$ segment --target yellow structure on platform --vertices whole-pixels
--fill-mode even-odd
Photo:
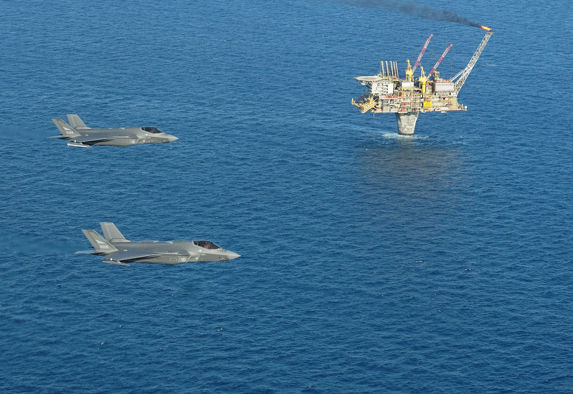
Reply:
[[[407,66],[405,72],[406,80],[412,82],[413,80],[413,71],[409,59],[407,59]]]

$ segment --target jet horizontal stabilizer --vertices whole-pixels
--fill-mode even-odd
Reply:
[[[78,255],[83,254],[94,254],[94,250],[92,249],[93,250],[88,250],[76,251],[74,254]]]
[[[103,263],[108,264],[118,265],[120,266],[129,267],[130,265],[126,263],[123,263],[119,261],[113,260],[104,260]]]
[[[67,142],[67,146],[74,147],[91,148],[91,146],[89,145],[84,144],[80,143],[73,142],[69,142],[68,144]]]

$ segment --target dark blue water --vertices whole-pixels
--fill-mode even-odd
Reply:
[[[429,32],[436,34],[422,64],[429,68],[449,43],[455,44],[440,68],[443,76],[451,76],[465,65],[483,36],[479,29],[333,1],[99,1],[2,2],[0,17],[0,152],[2,209],[0,216],[0,390],[6,392],[567,392],[573,391],[573,253],[571,224],[573,217],[573,144],[568,99],[571,94],[571,4],[566,0],[530,5],[479,0],[467,5],[442,1],[426,2],[493,27],[496,32],[459,96],[469,112],[421,115],[414,139],[397,138],[394,116],[361,115],[349,102],[363,93],[353,76],[376,74],[379,61],[414,59]],[[101,264],[99,257],[73,254],[90,246],[79,230],[98,227],[100,221],[114,221],[129,239],[210,239],[243,256],[235,262],[170,266],[136,265],[126,268]],[[77,149],[46,137],[58,134],[50,119],[78,112],[90,127],[152,125],[181,138],[173,144]]]

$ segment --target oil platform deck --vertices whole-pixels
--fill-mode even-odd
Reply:
[[[450,79],[441,79],[437,69],[452,45],[448,46],[429,73],[426,75],[421,65],[419,77],[414,78],[414,74],[433,35],[429,36],[419,55],[417,60],[412,68],[408,59],[404,78],[400,78],[397,61],[381,61],[381,73],[376,75],[355,77],[361,84],[367,87],[366,93],[357,100],[352,99],[352,104],[360,109],[362,113],[370,112],[375,113],[396,113],[399,134],[410,135],[414,134],[416,122],[420,113],[435,112],[464,111],[468,108],[458,102],[458,94],[472,70],[493,32],[489,27],[479,26],[486,31],[480,44],[466,67]]]

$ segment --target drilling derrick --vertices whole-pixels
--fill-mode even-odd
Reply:
[[[422,58],[433,35],[428,37],[413,68],[408,59],[404,79],[400,79],[397,62],[391,61],[381,61],[381,73],[376,75],[355,77],[361,84],[367,87],[365,94],[356,100],[352,99],[351,103],[365,113],[369,111],[373,113],[396,113],[399,135],[414,135],[416,122],[420,113],[435,112],[464,111],[468,109],[457,101],[458,94],[475,65],[493,32],[490,28],[480,26],[486,33],[480,44],[465,68],[449,79],[441,79],[439,74],[436,70],[452,46],[451,43],[427,75],[420,63]],[[419,77],[415,78],[414,73],[420,65]]]

